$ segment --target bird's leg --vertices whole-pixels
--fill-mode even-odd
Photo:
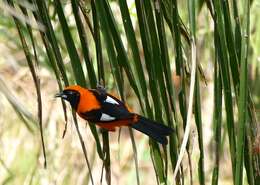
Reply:
[[[100,84],[97,84],[96,91],[100,96],[105,98],[107,94],[106,91],[105,87]]]
[[[105,90],[105,88],[102,84],[98,83],[97,84],[96,89],[101,89]]]
[[[99,131],[101,134],[109,131],[108,129],[104,128],[99,128]]]
[[[112,125],[105,123],[97,123],[97,124],[100,128],[100,132],[102,133],[110,131],[115,131],[116,129],[116,127]]]

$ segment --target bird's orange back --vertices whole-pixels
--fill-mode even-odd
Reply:
[[[99,109],[101,107],[100,104],[92,92],[91,92],[87,89],[84,88],[77,85],[66,86],[65,90],[72,90],[76,91],[80,93],[80,99],[79,103],[77,107],[77,111],[78,113],[82,113],[97,109]]]

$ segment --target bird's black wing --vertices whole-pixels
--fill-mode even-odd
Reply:
[[[131,117],[132,115],[132,113],[128,111],[128,110],[124,103],[115,97],[107,93],[101,92],[97,91],[99,90],[93,89],[95,90],[91,90],[96,97],[99,101],[101,105],[101,108],[96,110],[94,110],[84,113],[83,113],[80,115],[90,121],[95,122],[109,122],[118,120],[127,119]]]

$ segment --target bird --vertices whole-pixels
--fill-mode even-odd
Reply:
[[[106,92],[104,87],[99,86],[95,89],[90,89],[84,88],[78,85],[71,85],[66,87],[59,93],[54,96],[57,98],[61,98],[69,102],[71,106],[77,113],[81,118],[90,122],[94,123],[103,129],[110,131],[115,131],[117,127],[128,126],[137,130],[143,133],[151,138],[165,146],[168,142],[167,137],[173,133],[173,129],[170,127],[147,118],[131,111],[125,103],[114,96]]]

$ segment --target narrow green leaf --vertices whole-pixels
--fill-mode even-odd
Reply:
[[[30,0],[31,4],[33,1],[37,6],[38,14],[37,18],[38,18],[37,22],[38,21],[42,22],[46,29],[45,35],[46,34],[51,46],[53,46],[52,47],[57,64],[62,76],[65,86],[67,86],[69,85],[68,80],[66,73],[65,68],[60,51],[54,32],[47,9],[45,2],[40,0]]]
[[[224,24],[223,17],[223,11],[221,7],[221,3],[220,0],[216,0],[218,1],[214,1],[214,6],[216,13],[215,20],[216,32],[218,38],[216,43],[215,41],[215,48],[220,48],[219,53],[216,53],[219,55],[218,60],[220,67],[224,90],[224,95],[226,112],[227,124],[229,140],[230,153],[231,157],[232,167],[233,176],[233,180],[235,180],[235,173],[236,163],[235,159],[236,151],[236,144],[234,128],[234,119],[233,106],[233,102],[231,92],[231,88],[229,72],[229,65],[228,67],[229,62],[227,45],[226,40],[222,38],[226,38],[226,34]]]
[[[82,50],[86,65],[88,73],[88,76],[90,83],[91,88],[95,88],[97,84],[96,76],[95,73],[93,65],[90,59],[88,46],[87,35],[84,29],[84,27],[82,21],[80,17],[79,7],[79,3],[78,0],[73,0],[71,1],[73,13],[75,18],[78,32],[79,37],[81,42]]]
[[[142,111],[143,109],[143,104],[141,99],[140,90],[139,90],[135,80],[134,77],[131,67],[129,64],[128,58],[121,39],[118,29],[117,29],[115,20],[110,7],[107,0],[105,0],[104,5],[105,12],[107,16],[107,20],[110,26],[111,35],[113,39],[114,43],[117,53],[118,63],[124,70],[125,71],[128,78],[130,84],[138,98]]]
[[[229,54],[230,68],[232,75],[233,82],[236,94],[238,94],[239,76],[239,69],[238,71],[239,66],[238,57],[234,39],[234,37],[231,20],[228,1],[222,1],[223,7],[223,15],[225,28],[226,34],[227,46]]]
[[[165,86],[164,80],[163,79],[163,75],[160,49],[158,38],[158,35],[155,24],[155,18],[152,7],[151,3],[148,1],[144,1],[143,6],[143,10],[145,15],[144,19],[146,23],[146,28],[145,28],[149,34],[147,34],[147,43],[146,43],[149,50],[150,56],[150,60],[145,59],[147,68],[149,67],[150,72],[149,77],[151,81],[152,79],[151,86],[151,94],[153,98],[154,103],[155,117],[158,121],[162,122],[162,118],[161,111],[158,105],[162,105],[160,104],[163,103],[164,109],[168,108],[166,91]],[[162,100],[159,98],[161,96]],[[159,87],[161,88],[156,88]]]
[[[176,119],[176,108],[175,101],[176,103],[174,90],[171,73],[171,69],[169,57],[167,42],[163,16],[162,13],[162,5],[160,2],[156,2],[158,3],[154,5],[158,7],[155,9],[156,21],[157,24],[156,24],[158,31],[158,36],[160,45],[161,53],[161,58],[163,69],[164,77],[166,85],[167,92],[167,96],[169,97],[171,108],[174,113]]]
[[[242,36],[241,31],[240,20],[238,10],[238,5],[236,0],[231,1],[233,2],[233,17],[235,18],[233,18],[235,22],[235,45],[236,51],[238,58],[239,63],[240,65],[241,49],[241,34]]]
[[[250,137],[250,129],[247,124],[246,135],[244,147],[244,163],[246,171],[248,184],[253,185],[257,184],[258,182],[254,179],[257,179],[257,175],[254,172],[254,164],[253,155],[251,155],[253,152],[253,145],[252,141]],[[256,176],[256,178],[253,177]]]
[[[194,102],[195,120],[197,128],[198,134],[198,139],[200,152],[200,156],[198,166],[199,181],[201,185],[205,185],[205,181],[204,162],[204,155],[203,136],[203,130],[201,114],[201,102],[200,95],[199,68],[197,67],[196,77],[195,86],[195,98]],[[196,44],[196,12],[195,1],[193,0],[188,0],[189,20],[190,27],[190,31],[191,37],[194,41]]]
[[[186,78],[184,66],[184,62],[182,48],[181,34],[181,30],[180,25],[181,25],[179,17],[179,12],[176,0],[171,0],[172,14],[171,13],[172,25],[171,24],[172,28],[171,27],[173,37],[174,39],[174,43],[176,56],[175,60],[176,70],[176,74],[181,77],[181,85],[180,83],[181,88],[178,93],[179,107],[182,119],[183,124],[183,128],[185,128],[186,124],[187,116],[187,111],[186,92],[186,87],[185,78]],[[171,160],[173,171],[175,167],[177,160]],[[178,177],[180,175],[177,175],[177,179],[177,183],[180,183],[180,179]]]
[[[162,79],[162,69],[159,65],[161,64],[160,53],[159,55],[160,49],[158,43],[158,39],[155,26],[154,20],[154,16],[152,12],[151,4],[148,2],[144,2],[136,0],[136,7],[139,26],[142,42],[144,53],[146,66],[149,78],[149,83],[151,95],[155,106],[155,114],[156,120],[162,122],[162,118],[161,109],[159,110],[161,103],[159,96],[160,91],[158,89],[158,78]],[[151,154],[154,161],[154,167],[157,175],[158,175],[160,183],[166,183],[166,177],[165,179],[164,169],[161,164],[162,160],[160,152],[157,143],[149,144],[152,148],[153,152]],[[162,90],[165,96],[165,89],[164,82],[162,82],[160,90]],[[153,35],[154,39],[151,40],[150,35]],[[149,31],[151,29],[154,31]],[[168,102],[163,102],[166,103]]]
[[[212,185],[218,185],[219,177],[220,153],[221,155],[221,135],[222,115],[222,86],[221,75],[217,59],[215,59],[215,63],[214,67],[215,71],[214,72],[214,104],[213,121],[214,131],[215,151],[215,162],[212,177]]]
[[[101,43],[100,34],[100,27],[98,19],[98,17],[94,0],[91,0],[92,15],[93,19],[94,35],[94,36],[96,51],[97,64],[98,70],[98,80],[101,85],[102,85],[106,84],[104,68],[104,63],[102,55],[102,51],[103,51]]]
[[[205,185],[205,178],[204,161],[204,153],[203,136],[203,128],[201,114],[201,104],[200,91],[200,87],[198,69],[196,74],[195,91],[195,104],[194,108],[195,112],[195,120],[197,128],[198,134],[198,139],[200,152],[200,156],[199,160],[198,167],[199,180],[201,185]]]
[[[140,0],[136,0],[135,3],[136,3],[136,7],[138,22],[139,27],[140,31],[143,49],[144,52],[145,62],[149,78],[149,86],[153,99],[154,105],[160,106],[160,103],[158,99],[158,91],[156,87],[156,79],[154,79],[154,76],[152,71],[151,60],[152,62],[151,56],[151,52],[149,47],[150,47],[148,42],[150,42],[148,36],[149,31],[146,29],[148,29],[146,25],[146,18],[144,14],[145,13],[143,9],[143,4]],[[152,118],[153,117],[152,112],[148,112],[148,116]],[[158,110],[157,113],[158,115]]]
[[[153,141],[150,140],[150,144],[151,148],[150,147],[151,152],[151,156],[153,160],[155,170],[156,174],[159,179],[159,184],[162,183],[166,184],[167,182],[166,175],[165,177],[164,170],[164,164],[162,158],[162,157],[158,144]]]
[[[62,10],[62,6],[61,5],[60,0],[55,0],[54,3],[56,9],[60,22],[62,29],[62,31],[66,45],[69,56],[70,56],[71,62],[72,67],[77,84],[82,85],[80,86],[86,87],[86,82],[84,74],[79,57],[73,40],[71,35],[69,27],[64,14]]]
[[[67,77],[65,71],[63,75],[61,72],[62,70],[63,69],[59,68],[58,67],[54,57],[54,52],[51,47],[48,41],[47,35],[43,32],[40,32],[41,37],[45,48],[46,50],[47,55],[49,59],[49,64],[50,62],[51,67],[54,72],[59,88],[60,92],[63,89],[60,74],[61,73],[62,75],[66,85],[67,82],[68,83]],[[37,12],[33,12],[34,18],[35,18],[37,22],[43,22],[42,18],[41,20],[40,12],[36,13]],[[67,121],[66,111],[65,108],[66,108],[65,105],[64,101],[62,101],[63,109],[64,109],[65,117],[66,123]],[[33,2],[30,0],[30,4],[31,3]],[[51,28],[50,29],[51,31]],[[62,64],[63,66],[63,63]]]
[[[148,96],[147,87],[145,79],[144,71],[143,69],[138,47],[134,29],[132,24],[129,12],[126,1],[124,0],[119,0],[119,4],[124,27],[125,31],[130,47],[133,57],[134,61],[134,65],[136,73],[136,75],[138,75],[137,81],[139,84],[139,89],[141,89],[142,97],[143,97],[145,101],[146,111],[151,113],[150,102],[149,104]]]
[[[241,63],[240,76],[239,97],[238,108],[239,124],[237,146],[236,161],[236,165],[235,184],[238,185],[242,185],[243,183],[243,168],[244,156],[245,142],[245,138],[247,119],[247,104],[248,90],[247,83],[248,85],[247,78],[247,73],[248,69],[247,66],[249,42],[250,26],[250,4],[249,0],[246,0],[244,5],[245,9],[244,18],[244,24],[242,33],[243,33],[242,39],[241,54]]]
[[[117,83],[116,83],[121,97],[123,97],[123,90],[122,83],[121,78],[122,80],[122,75],[119,68],[116,51],[115,50],[113,41],[111,33],[109,28],[109,24],[107,19],[107,15],[103,6],[103,1],[97,0],[95,3],[98,15],[98,19],[100,22],[102,34],[103,34],[106,45],[106,47],[110,64],[111,66],[112,73]]]

